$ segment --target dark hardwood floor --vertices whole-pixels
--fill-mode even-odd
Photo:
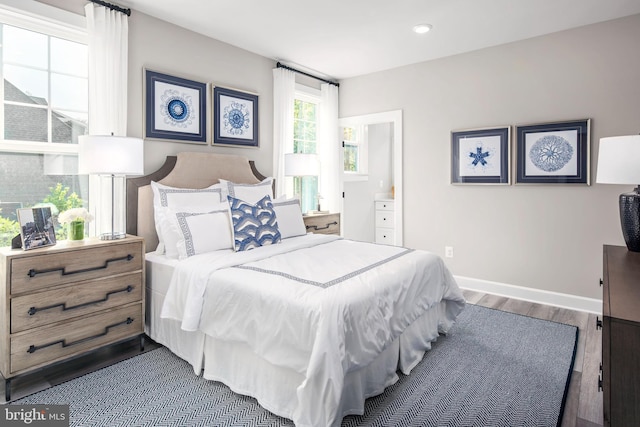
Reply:
[[[65,382],[140,354],[161,347],[146,336],[143,352],[140,348],[140,340],[136,338],[106,347],[85,355],[35,371],[31,373],[13,378],[11,382],[11,397],[13,401],[58,384]],[[0,404],[5,402],[4,391],[0,398]]]
[[[603,425],[603,412],[602,393],[598,391],[597,386],[602,342],[601,331],[596,329],[596,315],[549,306],[488,294],[465,290],[464,295],[469,303],[533,317],[579,326],[579,337],[574,370],[571,380],[562,425],[564,427],[591,427]],[[46,388],[69,380],[136,355],[140,354],[139,341],[135,339],[78,358],[66,363],[53,366],[12,380],[12,400],[16,399]],[[144,351],[149,351],[160,346],[147,338]],[[5,402],[3,393],[0,402]]]

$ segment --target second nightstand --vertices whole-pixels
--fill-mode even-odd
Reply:
[[[308,232],[326,234],[333,234],[340,235],[340,213],[319,213],[317,214],[310,214],[303,216],[304,223]]]

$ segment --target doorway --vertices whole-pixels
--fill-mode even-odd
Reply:
[[[344,169],[340,174],[340,183],[344,196],[342,200],[341,234],[346,238],[355,240],[391,244],[399,246],[403,245],[402,138],[402,110],[343,118],[339,119],[340,134],[343,140],[343,147],[341,151],[340,162]]]

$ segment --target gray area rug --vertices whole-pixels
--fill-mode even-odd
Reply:
[[[574,359],[578,331],[576,327],[517,315],[468,304],[449,335],[440,337],[410,376],[400,375],[400,380],[380,395],[366,400],[365,415],[344,417],[343,426],[555,426],[560,424]],[[21,399],[14,404],[70,404],[71,426],[293,426],[291,421],[274,415],[260,407],[253,398],[237,395],[221,383],[205,380],[194,375],[191,366],[164,348],[160,348]]]

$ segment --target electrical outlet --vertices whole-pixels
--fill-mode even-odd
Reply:
[[[454,254],[453,251],[453,247],[449,246],[446,246],[445,249],[445,257],[449,258],[453,258]]]

